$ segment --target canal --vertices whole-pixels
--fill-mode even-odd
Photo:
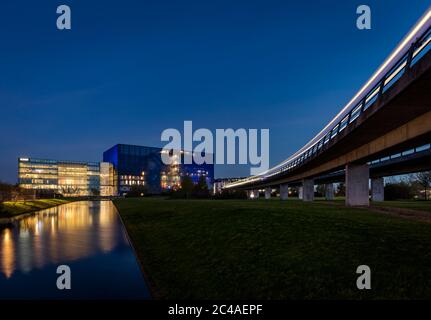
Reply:
[[[111,201],[79,201],[40,211],[33,215],[20,218],[14,222],[14,227],[0,230],[0,299],[149,299],[150,295],[137,260],[117,211]],[[70,269],[71,289],[58,290],[56,279],[62,275],[56,273],[59,265],[67,265]]]

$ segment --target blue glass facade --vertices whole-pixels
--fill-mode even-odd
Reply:
[[[195,164],[190,164],[166,165],[162,162],[161,155],[162,148],[117,144],[103,153],[103,161],[113,164],[115,175],[114,179],[117,183],[118,191],[119,194],[124,194],[128,192],[132,186],[145,186],[149,193],[160,193],[164,190],[174,189],[179,187],[182,176],[187,175],[191,177],[194,183],[197,183],[201,175],[206,176],[207,184],[211,189],[214,177],[214,168],[213,164],[205,164],[201,165]]]

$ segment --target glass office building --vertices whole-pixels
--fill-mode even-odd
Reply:
[[[91,162],[63,161],[29,158],[19,158],[18,163],[18,177],[20,188],[49,191],[66,196],[83,196],[98,195],[100,192],[100,164]]]
[[[115,175],[115,172],[112,164],[111,163],[101,162],[100,165],[100,195],[103,196],[110,196],[117,195],[117,185],[114,179]]]
[[[133,186],[144,186],[148,193],[157,194],[165,190],[178,189],[181,184],[181,178],[185,175],[189,175],[195,184],[201,176],[205,176],[209,189],[212,185],[214,176],[214,168],[213,164],[180,164],[184,161],[179,160],[170,165],[165,165],[162,161],[161,156],[162,148],[120,144],[117,144],[103,153],[103,161],[113,164],[114,174],[114,179],[117,184],[117,192],[121,195],[127,194]]]
[[[103,162],[62,161],[31,158],[18,158],[18,181],[21,188],[58,194],[66,197],[81,196],[92,196],[96,195],[105,196],[125,195],[135,186],[141,186],[145,192],[152,194],[159,194],[166,190],[180,189],[182,176],[188,175],[196,184],[201,177],[205,177],[208,187],[211,191],[214,177],[214,164],[182,164],[182,159],[175,160],[171,165],[164,165],[161,156],[162,148],[118,144],[103,153]],[[184,156],[184,152],[180,151],[180,157]]]

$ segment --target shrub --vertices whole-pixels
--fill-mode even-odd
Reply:
[[[139,197],[148,195],[148,188],[145,186],[135,185],[131,187],[129,193],[128,191],[125,197]]]
[[[193,187],[193,192],[192,196],[196,198],[200,198],[201,199],[210,197],[210,193],[208,187],[205,176],[200,176],[199,179],[198,183]]]
[[[410,199],[414,198],[413,197],[413,191],[411,185],[407,183],[402,181],[403,182],[394,183],[390,183],[386,184],[384,189],[385,195],[385,199],[388,200]]]
[[[213,196],[214,199],[222,200],[229,199],[247,199],[247,195],[246,191],[240,190],[222,190],[221,193],[219,193]]]
[[[345,184],[343,183],[339,183],[336,190],[335,195],[335,196],[340,197],[345,196]]]
[[[183,176],[181,182],[181,188],[177,190],[172,190],[169,194],[171,198],[176,199],[206,199],[210,198],[210,191],[209,191],[205,176],[201,176],[197,184],[194,184],[192,180],[189,176]]]

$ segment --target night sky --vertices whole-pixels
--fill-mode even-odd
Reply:
[[[30,1],[1,0],[0,5],[0,180],[15,183],[17,179],[17,160],[19,156],[72,160],[101,161],[103,151],[118,143],[161,146],[160,135],[165,128],[182,129],[183,120],[192,120],[195,128],[270,128],[270,161],[273,166],[283,160],[313,137],[351,98],[429,6],[427,0],[343,1],[338,0],[314,1],[220,1],[162,1],[98,1],[94,0]],[[70,5],[72,12],[72,31],[56,30],[56,7],[61,4]],[[366,4],[372,8],[372,30],[359,31],[356,27],[356,6]],[[230,167],[216,168],[216,177],[249,175],[248,167]]]

